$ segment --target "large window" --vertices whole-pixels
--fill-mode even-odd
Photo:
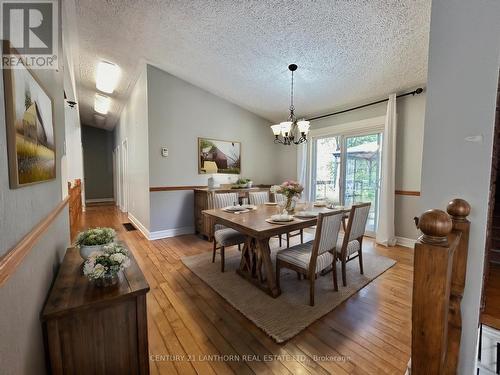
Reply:
[[[380,175],[380,162],[382,139],[382,132],[371,132],[351,135],[337,135],[317,137],[313,138],[312,152],[311,195],[314,200],[327,199],[342,205],[350,205],[357,202],[371,202],[372,206],[366,228],[368,232],[375,232],[377,225]]]

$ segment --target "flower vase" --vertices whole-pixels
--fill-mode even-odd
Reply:
[[[89,246],[83,245],[79,247],[80,256],[81,256],[83,260],[87,260],[92,253],[96,251],[100,251],[104,245],[95,245]]]
[[[104,288],[116,285],[118,283],[119,279],[119,275],[117,274],[106,274],[102,277],[94,280],[94,284],[98,287],[100,288]]]
[[[290,215],[294,213],[296,203],[293,197],[287,197],[287,199],[285,207],[285,211]]]

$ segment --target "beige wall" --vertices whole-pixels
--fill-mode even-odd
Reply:
[[[128,212],[148,230],[150,226],[149,167],[148,111],[147,74],[145,64],[142,68],[141,73],[133,89],[129,99],[122,112],[118,124],[115,128],[115,150],[118,145],[123,145],[123,141],[127,140],[128,154],[128,162],[127,181],[125,182],[128,186]]]
[[[415,191],[420,191],[420,180],[422,160],[422,146],[426,96],[425,92],[419,95],[405,97],[397,99],[397,114],[398,118],[397,131],[396,174],[396,190]],[[396,235],[400,237],[415,239],[418,234],[412,218],[420,215],[419,204],[420,197],[412,196],[396,195],[395,208]],[[386,115],[386,102],[376,105],[311,122],[311,129],[317,129],[344,124]]]

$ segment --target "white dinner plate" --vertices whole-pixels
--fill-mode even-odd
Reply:
[[[245,211],[248,209],[242,206],[229,206],[227,207],[226,207],[222,210],[229,212]]]
[[[311,218],[316,217],[318,216],[318,212],[310,211],[299,211],[293,216],[300,218]]]
[[[278,204],[275,202],[265,202],[264,204],[268,206],[275,206]]]

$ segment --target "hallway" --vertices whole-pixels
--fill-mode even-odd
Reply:
[[[188,235],[152,241],[146,240],[138,230],[126,231],[122,224],[128,222],[128,218],[113,206],[87,207],[80,220],[80,228],[107,226],[115,228],[120,241],[124,242],[134,255],[150,285],[151,290],[147,297],[150,364],[151,374],[227,374],[231,373],[246,374],[256,373],[301,374],[353,373],[362,374],[404,374],[410,354],[411,336],[411,301],[413,270],[413,250],[401,247],[388,249],[374,245],[371,240],[366,241],[366,251],[378,253],[395,259],[398,263],[347,301],[289,341],[281,345],[277,344],[224,300],[181,263],[181,257],[211,251],[212,247],[210,243],[194,235]]]

